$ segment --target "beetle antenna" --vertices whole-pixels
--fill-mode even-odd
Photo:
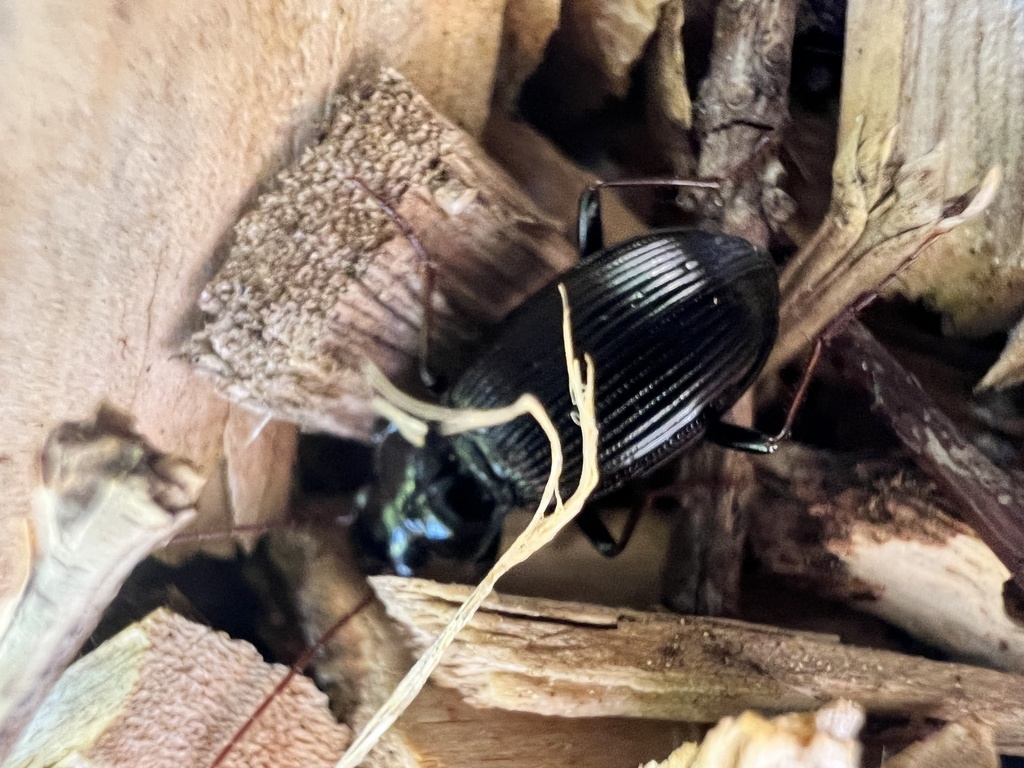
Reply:
[[[776,444],[789,436],[796,414],[806,394],[813,373],[820,360],[823,347],[846,328],[864,309],[874,301],[937,239],[950,231],[960,224],[977,216],[990,204],[1001,183],[1002,171],[1000,166],[993,166],[978,186],[959,196],[946,201],[938,222],[917,247],[912,251],[870,291],[860,295],[823,328],[815,340],[812,353],[786,417],[783,428],[776,437],[769,439]]]
[[[705,189],[719,189],[722,181],[715,179],[685,179],[663,178],[635,178],[637,179],[599,180],[588,188],[595,191],[604,188],[621,187],[651,187],[662,186]]]
[[[424,385],[432,389],[436,384],[436,378],[431,372],[428,365],[429,348],[434,325],[433,298],[436,276],[436,264],[428,254],[409,222],[399,214],[391,204],[358,176],[352,176],[351,181],[360,187],[365,194],[376,203],[411,245],[419,263],[422,286],[423,319],[419,331],[419,375]]]
[[[782,430],[770,440],[776,444],[785,440],[790,436],[797,413],[805,398],[814,373],[820,361],[824,347],[847,328],[861,312],[881,296],[884,291],[920,256],[929,245],[945,233],[945,229],[930,233],[891,273],[890,271],[874,289],[861,294],[834,317],[815,338],[811,355],[802,375],[795,395],[789,407]]]

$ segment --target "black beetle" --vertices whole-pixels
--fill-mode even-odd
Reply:
[[[710,187],[713,183],[655,180],[594,185],[581,196],[579,219],[580,263],[525,301],[499,325],[492,343],[444,394],[445,404],[459,408],[492,408],[509,404],[526,391],[537,396],[557,427],[564,450],[563,493],[572,492],[580,473],[580,436],[567,390],[558,282],[567,288],[577,352],[590,354],[595,360],[600,482],[595,498],[645,474],[705,438],[729,447],[758,452],[774,451],[775,439],[720,420],[759,374],[776,340],[780,302],[776,272],[771,256],[741,238],[694,229],[661,229],[603,248],[598,194],[600,186],[661,184]],[[551,459],[546,436],[533,419],[521,418],[508,424],[449,437],[429,434],[424,448],[413,448],[390,426],[376,437],[377,484],[361,493],[356,533],[365,551],[409,575],[432,555],[466,561],[492,560],[496,554],[504,518],[512,508],[537,504],[548,477]],[[603,552],[613,555],[619,547],[596,517],[582,514],[581,527]]]

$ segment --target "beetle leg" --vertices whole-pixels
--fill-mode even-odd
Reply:
[[[601,518],[598,508],[585,509],[576,519],[577,526],[600,554],[608,558],[613,558],[621,554],[630,541],[643,510],[642,505],[638,503],[631,506],[628,517],[618,540],[615,539]]]
[[[579,198],[578,211],[578,241],[579,255],[582,260],[602,250],[604,246],[600,207],[599,184],[595,184],[585,190]]]
[[[352,181],[361,188],[364,193],[376,203],[410,244],[418,260],[421,274],[423,318],[419,333],[419,372],[421,380],[428,389],[433,389],[437,383],[437,379],[428,366],[430,342],[434,325],[433,298],[436,274],[436,264],[427,253],[412,227],[394,208],[389,202],[358,177],[352,177]]]
[[[722,421],[712,421],[708,426],[705,436],[708,440],[722,447],[749,453],[762,454],[770,454],[776,451],[780,440],[778,436],[769,435],[758,430]]]
[[[654,178],[641,178],[604,181],[598,181],[583,191],[579,199],[577,229],[579,256],[584,259],[602,250],[604,245],[600,207],[600,192],[602,188],[617,187],[621,188],[666,187],[710,189],[720,189],[720,183],[714,180],[663,179]]]

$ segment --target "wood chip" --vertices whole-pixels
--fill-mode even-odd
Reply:
[[[863,712],[851,702],[840,701],[827,705],[816,712],[780,715],[769,720],[756,713],[746,712],[736,717],[725,718],[710,730],[699,746],[691,743],[682,746],[661,763],[650,762],[643,768],[758,768],[762,766],[785,766],[789,768],[860,768],[861,749],[856,737],[863,723]]]
[[[123,631],[69,667],[2,768],[17,768],[73,761],[75,765],[115,766],[142,765],[154,767],[209,766],[288,671],[285,667],[266,663],[252,646],[192,622],[162,608]],[[329,766],[351,740],[351,731],[335,721],[326,707],[326,698],[310,680],[299,675],[280,693],[224,757],[221,766]]]
[[[994,742],[992,728],[972,717],[961,721],[948,724],[937,733],[920,742],[913,744],[883,763],[882,768],[998,768],[1000,761]]]

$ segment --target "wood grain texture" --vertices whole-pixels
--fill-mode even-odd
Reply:
[[[1019,137],[1024,133],[1024,70],[1019,53],[1024,45],[1024,9],[1009,0],[981,3],[933,3],[928,0],[897,0],[881,8],[875,3],[856,0],[848,5],[840,136],[847,134],[858,116],[864,115],[866,134],[896,126],[895,147],[898,155],[909,159],[930,152],[941,143],[946,147],[938,172],[940,191],[947,197],[977,183],[991,165],[1003,165],[1006,181],[988,216],[932,247],[933,252],[909,273],[903,288],[909,296],[922,296],[946,313],[951,331],[978,335],[1008,327],[1019,318],[1024,305],[1024,249],[1020,242],[1024,223],[1024,155]]]
[[[560,768],[575,765],[591,768],[621,768],[666,755],[684,739],[693,739],[699,728],[684,724],[660,721],[640,721],[624,718],[560,718],[496,709],[482,709],[466,704],[455,691],[428,684],[397,725],[420,756],[423,766],[442,768],[529,766],[533,768]]]
[[[556,227],[496,165],[485,157],[469,137],[444,118],[401,75],[389,70],[349,80],[332,102],[333,119],[322,142],[306,151],[296,164],[279,175],[274,185],[238,223],[229,257],[201,294],[201,306],[209,315],[206,326],[190,340],[189,351],[199,371],[210,377],[225,396],[248,407],[312,428],[348,436],[367,437],[374,419],[362,365],[370,358],[392,378],[415,368],[423,313],[421,266],[409,240],[398,231],[378,200],[371,199],[355,180],[356,176],[405,219],[437,266],[433,352],[449,352],[485,324],[494,322],[576,260],[575,254]]]
[[[215,758],[287,672],[284,666],[267,664],[252,646],[187,620],[162,608],[125,630],[73,665],[67,672],[3,767],[56,764],[63,760],[92,765],[211,766]],[[296,676],[239,740],[220,765],[237,767],[259,765],[308,767],[330,766],[351,740],[351,731],[331,718],[324,696],[307,677]]]
[[[433,677],[436,683],[457,688],[473,704],[542,714],[577,717],[616,716],[707,722],[751,708],[773,712],[811,709],[836,698],[850,698],[871,713],[955,720],[973,714],[995,729],[997,746],[1006,753],[1024,754],[1024,705],[1020,699],[1024,676],[839,644],[832,638],[719,619],[707,619],[602,608],[581,604],[495,595],[489,600],[454,644]],[[373,577],[370,582],[392,616],[408,628],[419,649],[432,640],[467,593],[464,587],[393,577]]]
[[[233,410],[180,356],[181,343],[200,325],[195,301],[221,259],[230,228],[258,185],[311,140],[326,98],[353,61],[380,60],[405,67],[452,118],[478,130],[486,113],[500,38],[502,3],[443,0],[275,0],[241,4],[219,0],[196,7],[160,0],[127,3],[116,0],[17,0],[4,4],[0,38],[0,130],[5,138],[0,170],[0,383],[6,399],[0,421],[5,440],[0,462],[0,538],[8,548],[0,562],[0,595],[16,594],[28,568],[28,496],[39,475],[36,458],[46,433],[61,420],[85,418],[102,398],[135,415],[140,430],[165,450],[191,459],[206,477],[217,476],[199,507],[219,520],[250,520],[288,492],[279,468],[289,463],[287,426],[265,428],[246,456],[225,442]],[[246,508],[226,509],[229,500]]]
[[[105,407],[93,421],[61,425],[49,438],[42,457],[44,484],[35,495],[37,559],[31,578],[7,625],[0,624],[0,761],[5,757],[49,691],[84,644],[133,568],[145,557],[171,539],[195,514],[194,506],[203,480],[187,462],[157,452],[133,431],[125,416]]]
[[[884,460],[870,461],[789,444],[772,457],[756,461],[761,490],[757,502],[752,504],[751,550],[768,571],[788,577],[816,593],[845,602],[885,620],[956,659],[1015,672],[1024,672],[1024,630],[1005,610],[1002,587],[1011,574],[975,532],[954,517],[958,505],[945,500],[922,475]]]

